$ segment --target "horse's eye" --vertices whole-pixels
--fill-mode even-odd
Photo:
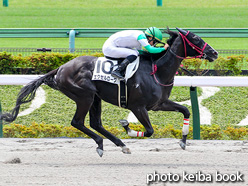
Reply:
[[[193,35],[193,38],[194,42],[198,43],[200,40],[200,38],[199,37],[195,35],[194,37]]]

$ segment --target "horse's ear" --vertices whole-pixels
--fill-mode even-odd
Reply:
[[[177,30],[184,35],[188,34],[187,33],[186,31],[177,27],[176,28]]]
[[[171,31],[170,30],[168,26],[166,28],[167,32]]]
[[[166,29],[163,30],[162,33],[166,33],[169,34],[170,30],[168,26],[167,25]]]

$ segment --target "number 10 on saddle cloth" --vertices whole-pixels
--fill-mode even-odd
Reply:
[[[117,68],[118,62],[117,60],[111,60],[104,57],[99,57],[96,62],[92,78],[92,80],[96,80],[105,81],[114,84],[120,84],[120,80],[116,78],[111,75],[112,70],[114,70]],[[132,77],[135,72],[137,71],[139,64],[139,56],[135,61],[129,64],[126,69],[125,78],[126,83],[128,79]]]

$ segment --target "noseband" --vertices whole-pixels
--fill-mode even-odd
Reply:
[[[177,58],[184,59],[200,58],[204,58],[207,56],[205,56],[206,54],[202,52],[205,50],[205,49],[207,45],[206,41],[202,49],[199,47],[195,45],[187,39],[187,35],[189,34],[189,30],[186,35],[183,35],[183,34],[179,32],[180,35],[183,41],[184,47],[185,57],[178,56],[178,55],[174,53],[170,48],[170,50]],[[198,56],[192,57],[187,57],[187,52],[186,43],[190,46],[191,46],[193,50],[197,51],[199,54]]]

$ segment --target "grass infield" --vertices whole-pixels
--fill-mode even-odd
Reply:
[[[0,7],[0,28],[146,28],[151,26],[155,26],[161,28],[168,26],[172,28],[178,27],[185,28],[246,28],[248,19],[248,0],[237,1],[233,0],[200,0],[196,3],[192,0],[180,0],[176,1],[170,0],[164,0],[162,7],[156,7],[156,1],[144,0],[121,0],[117,2],[113,0],[77,0],[71,1],[55,0],[51,1],[45,0],[41,1],[31,0],[25,0],[21,1],[13,0],[9,2],[9,7]],[[65,38],[42,39],[38,38],[32,39],[19,38],[11,39],[4,39],[0,38],[0,47],[37,47],[69,48],[69,40]],[[210,43],[215,49],[248,49],[248,42],[247,38],[231,39],[233,38],[217,39],[209,38],[205,40]],[[106,38],[96,39],[82,39],[76,38],[76,48],[101,48],[102,45]]]

